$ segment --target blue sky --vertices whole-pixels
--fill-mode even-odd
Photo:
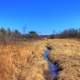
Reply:
[[[80,28],[80,0],[0,0],[0,26],[2,26],[6,28],[6,29],[8,28],[13,29],[11,30],[17,29],[22,32],[24,31],[23,28],[25,27],[26,31],[25,29],[26,32],[31,31],[36,31],[41,34],[52,34],[54,32],[59,32],[65,29],[74,28]]]

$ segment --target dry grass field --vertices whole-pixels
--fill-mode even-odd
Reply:
[[[40,46],[36,43],[29,43],[31,44],[26,43],[24,44],[10,44],[6,45],[2,44],[0,46],[0,80],[44,80],[43,74],[44,75],[43,71],[48,69],[47,67],[47,63],[43,58],[43,53],[42,55],[44,47],[45,46]]]
[[[0,42],[0,80],[45,80],[46,77],[50,75],[48,73],[47,75],[48,68],[48,64],[46,60],[44,60],[44,52],[46,48],[47,45],[52,47],[52,50],[50,54],[49,53],[49,58],[52,62],[57,61],[62,68],[62,71],[59,72],[58,80],[79,80],[80,78],[80,41],[69,39],[52,39],[54,40],[49,39],[46,39],[42,40],[29,43],[26,42],[17,44],[1,44]],[[53,80],[51,79],[49,78],[49,80]]]
[[[56,61],[62,69],[63,70],[59,72],[58,80],[80,80],[80,41],[76,40],[68,39],[56,39],[54,40],[50,40],[49,43],[51,43],[51,44],[53,48],[53,49],[50,54],[49,57],[49,58],[52,62]]]

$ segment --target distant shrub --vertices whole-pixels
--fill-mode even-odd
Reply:
[[[34,31],[31,31],[27,34],[31,37],[37,37],[38,35],[38,33]]]
[[[80,38],[80,29],[76,30],[78,29],[67,29],[69,30],[64,30],[64,31],[57,35],[57,37],[64,38]]]

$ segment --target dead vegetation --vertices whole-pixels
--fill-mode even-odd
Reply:
[[[59,40],[61,39],[57,40],[59,39],[55,40],[57,41],[53,40],[55,42],[52,42],[52,39],[50,42],[54,49],[49,56],[49,58],[52,62],[57,61],[57,62],[62,69],[63,70],[59,72],[58,80],[79,80],[80,78],[80,42],[76,40],[64,39]]]
[[[35,41],[31,43],[24,42],[22,43],[14,44],[16,43],[12,44],[11,43],[9,44],[5,44],[7,45],[1,44],[0,47],[0,80],[43,80],[47,79],[52,80],[50,73],[46,72],[48,71],[48,64],[46,60],[45,61],[43,56],[45,49],[47,45],[52,47],[51,51],[52,50],[49,56],[49,58],[52,62],[57,61],[58,61],[59,65],[62,67],[62,71],[59,72],[59,78],[57,79],[62,80],[79,80],[80,78],[80,42],[76,40],[64,39],[43,39],[45,40],[40,40],[35,42]]]
[[[4,46],[6,45],[0,45],[0,80],[44,80],[43,74],[44,75],[43,71],[48,69],[47,66],[47,62],[43,59],[42,55],[43,57],[42,53],[43,55],[43,48],[44,50],[43,46],[40,46],[36,44],[20,44],[22,45],[18,44],[17,45],[15,44],[7,44],[9,45]]]

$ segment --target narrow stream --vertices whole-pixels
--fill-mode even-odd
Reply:
[[[44,54],[44,58],[48,63],[48,72],[50,72],[53,77],[53,80],[57,80],[58,76],[59,69],[57,68],[59,68],[57,63],[55,63],[57,62],[53,63],[48,59],[49,52],[50,54],[51,49],[49,49],[47,48]]]

